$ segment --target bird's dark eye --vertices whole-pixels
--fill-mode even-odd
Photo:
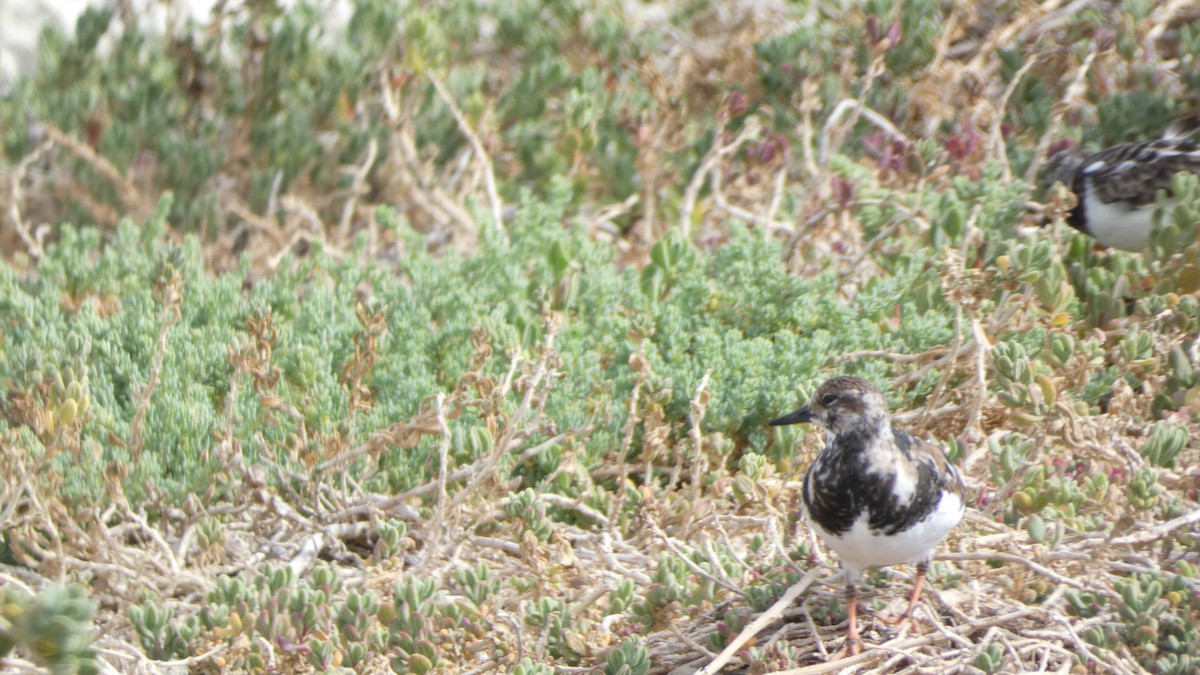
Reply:
[[[821,401],[822,405],[826,406],[830,406],[837,402],[837,395],[829,393],[822,396]]]

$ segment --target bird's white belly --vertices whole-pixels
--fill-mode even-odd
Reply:
[[[1088,190],[1084,205],[1088,229],[1095,239],[1104,245],[1129,251],[1142,252],[1148,243],[1151,230],[1154,208],[1153,204],[1138,208],[1129,208],[1120,203],[1106,203],[1095,197],[1093,191]]]
[[[868,528],[869,514],[864,512],[849,530],[839,535],[832,535],[816,525],[815,529],[828,546],[837,554],[850,573],[856,576],[863,568],[915,562],[927,558],[930,552],[961,520],[964,514],[964,505],[959,496],[950,492],[944,492],[936,508],[924,519],[908,529],[889,535]]]

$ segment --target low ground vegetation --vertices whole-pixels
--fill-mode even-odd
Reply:
[[[864,672],[1196,672],[1200,618],[1200,371],[1199,181],[1176,177],[1180,207],[1165,214],[1145,255],[1103,251],[1061,222],[1072,195],[1030,187],[1045,153],[1064,140],[1095,147],[1157,135],[1200,92],[1200,10],[1192,3],[961,3],[872,0],[857,8],[680,2],[592,8],[585,2],[358,2],[346,27],[330,28],[318,9],[254,3],[160,38],[139,34],[118,14],[89,11],[71,39],[48,33],[39,69],[0,101],[4,262],[0,271],[0,665],[70,672],[156,672],[163,664],[202,672],[695,672],[801,579],[800,599],[731,659],[727,672],[821,672],[846,619],[835,564],[798,519],[800,477],[821,444],[813,429],[764,427],[833,373],[862,375],[884,386],[901,425],[944,443],[970,483],[972,510],[938,556],[915,631],[865,622],[870,649],[851,663]],[[867,603],[879,612],[905,599],[904,567],[873,574]]]

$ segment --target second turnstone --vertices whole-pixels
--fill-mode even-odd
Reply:
[[[964,518],[963,481],[942,449],[893,427],[882,392],[869,382],[857,377],[843,376],[830,379],[818,388],[807,405],[769,423],[773,426],[812,422],[826,429],[826,444],[806,473],[802,490],[803,508],[819,536],[839,557],[844,571],[849,624],[847,641],[839,654],[860,652],[862,647],[857,628],[857,590],[865,568],[915,562],[917,568],[914,588],[905,613],[887,623],[899,623],[910,615],[920,595],[934,547]]]
[[[1077,230],[1093,237],[1102,245],[1132,251],[1143,251],[1149,242],[1156,194],[1160,189],[1169,191],[1171,178],[1180,171],[1200,174],[1200,143],[1184,138],[1175,137],[1117,145],[1092,154],[1073,149],[1062,151],[1050,158],[1042,174],[1041,184],[1048,187],[1060,182],[1073,191],[1078,201],[1067,217],[1068,224]]]

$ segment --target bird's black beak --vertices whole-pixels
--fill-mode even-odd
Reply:
[[[775,426],[788,425],[811,422],[812,418],[810,407],[806,405],[787,415],[775,419],[769,422],[769,426]]]

